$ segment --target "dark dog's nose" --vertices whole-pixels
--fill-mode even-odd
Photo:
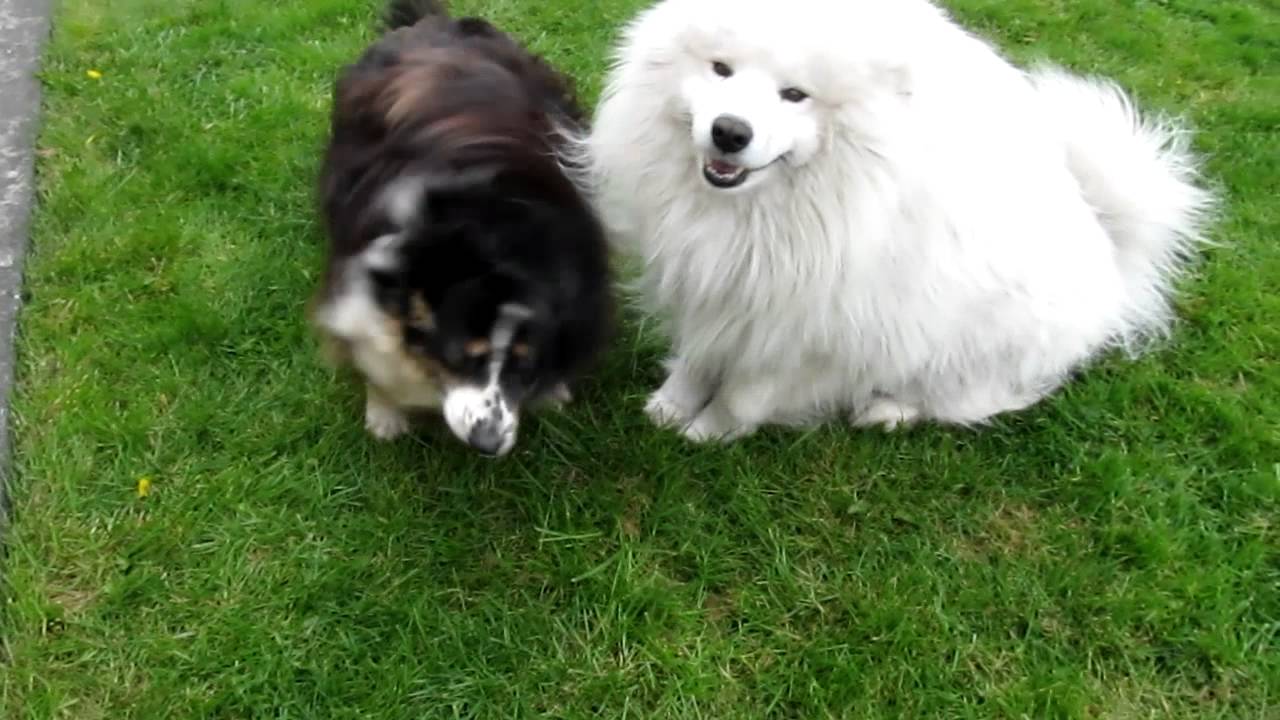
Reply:
[[[503,446],[504,438],[497,425],[482,423],[475,426],[468,435],[468,444],[481,453],[488,456],[496,456]]]
[[[736,153],[747,147],[753,137],[752,127],[744,120],[733,115],[721,115],[714,120],[711,131],[712,141],[717,148],[726,153]]]

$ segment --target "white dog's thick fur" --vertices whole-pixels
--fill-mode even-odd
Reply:
[[[970,425],[1032,404],[1061,384],[1071,371],[1109,346],[1129,347],[1168,328],[1170,286],[1201,238],[1212,196],[1197,186],[1186,134],[1168,121],[1142,120],[1117,86],[1047,68],[1020,71],[926,0],[664,0],[638,17],[626,31],[591,133],[580,148],[599,206],[620,248],[641,260],[640,296],[666,323],[674,345],[669,377],[648,403],[650,417],[696,441],[740,437],[767,423],[805,424],[841,411],[856,424],[892,426],[919,419]],[[746,149],[725,154],[711,138],[713,121],[726,114],[744,120],[755,132]],[[726,189],[711,182],[737,172],[739,185]]]

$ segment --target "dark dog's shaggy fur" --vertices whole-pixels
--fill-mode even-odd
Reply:
[[[539,397],[567,398],[566,384],[583,372],[605,344],[611,313],[607,250],[598,221],[559,163],[563,131],[578,131],[582,116],[567,81],[546,63],[482,19],[451,19],[437,2],[398,0],[389,7],[387,33],[341,76],[336,86],[331,139],[320,179],[323,211],[331,241],[329,264],[315,314],[316,323],[368,382],[367,427],[378,437],[393,437],[406,429],[404,409],[441,406],[453,432],[482,451],[502,455],[514,445],[518,408]]]

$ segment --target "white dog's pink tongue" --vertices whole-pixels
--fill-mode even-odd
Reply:
[[[731,163],[720,160],[710,160],[708,164],[709,168],[718,175],[727,176],[732,176],[738,172],[739,167]]]

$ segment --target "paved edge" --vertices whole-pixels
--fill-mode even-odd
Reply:
[[[42,97],[37,71],[50,24],[50,0],[0,0],[0,542],[9,520],[8,490],[11,473],[10,409],[15,367],[14,342],[17,316],[21,305],[22,274],[35,191],[34,154]]]

